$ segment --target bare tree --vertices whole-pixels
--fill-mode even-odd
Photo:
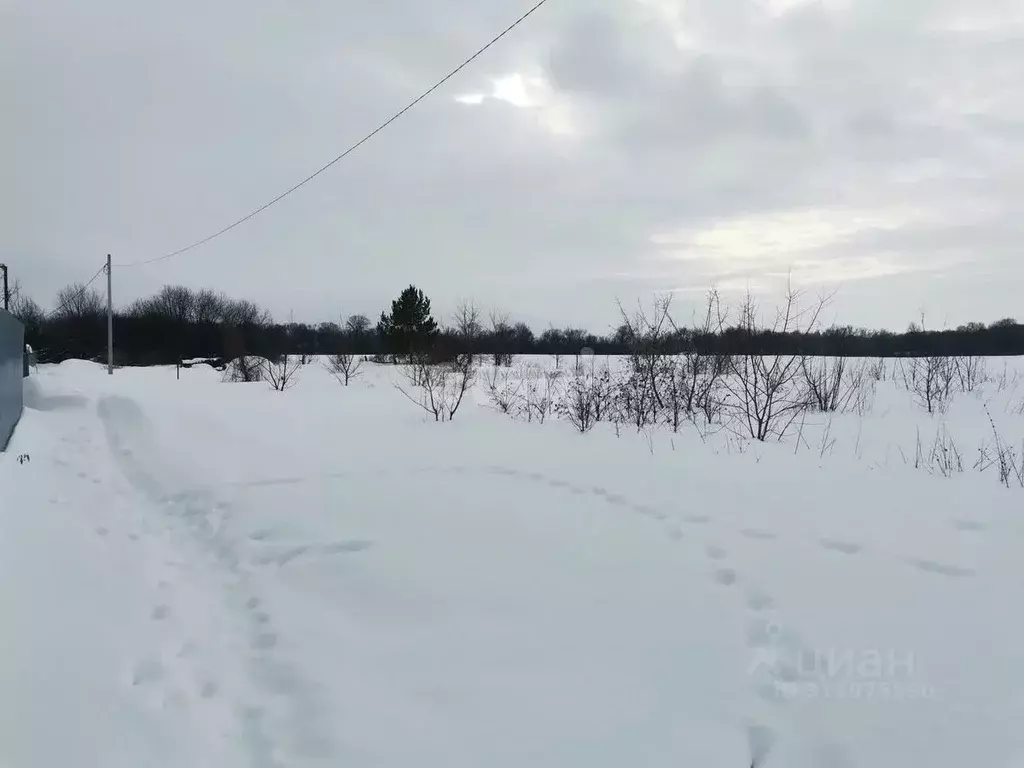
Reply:
[[[731,374],[726,380],[726,386],[733,398],[731,405],[744,433],[762,442],[774,437],[781,440],[788,432],[797,416],[808,407],[806,395],[799,382],[803,358],[799,356],[764,355],[754,348],[755,341],[766,332],[780,335],[798,332],[808,333],[817,327],[820,315],[829,300],[825,296],[805,310],[800,307],[800,294],[789,285],[783,303],[771,325],[763,328],[758,318],[758,307],[749,292],[740,309],[738,330],[742,333],[748,347],[743,354],[734,356]]]
[[[223,320],[227,325],[264,327],[271,324],[273,319],[268,310],[262,308],[254,303],[247,300],[226,300],[223,306]]]
[[[472,354],[460,354],[453,361],[434,365],[425,360],[417,360],[403,367],[403,374],[413,389],[419,392],[414,394],[396,384],[397,388],[412,402],[434,417],[437,422],[452,421],[462,403],[466,394],[476,381],[477,367]]]
[[[490,312],[489,316],[490,324],[490,331],[494,347],[492,353],[494,366],[512,366],[513,356],[509,348],[511,342],[513,330],[508,313],[495,310]]]
[[[345,329],[347,333],[354,337],[360,337],[367,333],[371,326],[371,321],[365,314],[353,314],[346,319],[345,324]]]
[[[356,378],[360,375],[363,362],[362,358],[352,354],[342,353],[329,356],[324,365],[330,374],[336,378],[342,385],[347,387],[352,379]]]
[[[463,348],[463,352],[473,355],[476,354],[483,328],[481,321],[481,311],[473,301],[462,301],[456,309],[453,315],[453,330]]]
[[[213,324],[224,320],[224,310],[228,300],[223,294],[218,294],[208,289],[200,289],[194,296],[193,312],[194,322],[201,324]]]
[[[46,313],[35,301],[25,294],[18,280],[14,280],[9,290],[9,297],[10,313],[21,321],[27,331],[36,331],[41,328],[46,319]]]
[[[53,313],[53,317],[66,320],[101,317],[105,312],[106,302],[97,289],[88,287],[82,283],[73,283],[61,289],[57,296],[57,307]]]
[[[271,385],[274,390],[282,392],[294,385],[302,366],[299,356],[284,354],[273,360],[263,361],[264,377]]]

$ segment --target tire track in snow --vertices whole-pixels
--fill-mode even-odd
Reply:
[[[161,466],[156,448],[149,444],[149,426],[143,412],[133,400],[113,395],[99,399],[97,408],[112,456],[131,486],[161,514],[165,530],[181,536],[205,558],[209,574],[214,576],[222,593],[221,603],[226,604],[246,639],[248,672],[242,675],[264,694],[261,701],[251,702],[243,692],[235,707],[236,727],[254,768],[281,768],[294,763],[295,758],[323,758],[330,750],[330,741],[317,728],[317,711],[313,698],[313,685],[275,652],[281,637],[271,614],[265,610],[236,543],[225,534],[233,510],[204,491],[187,491],[167,494],[160,479],[146,467]],[[138,660],[132,681],[138,684],[159,684],[164,678],[166,662],[147,655]],[[208,702],[220,696],[223,686],[216,677],[193,671],[201,700]],[[202,647],[195,641],[185,641],[177,660],[194,657]],[[154,607],[153,617],[165,618],[170,609],[161,604]]]

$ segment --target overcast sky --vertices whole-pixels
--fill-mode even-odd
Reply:
[[[575,325],[603,333],[616,323],[616,299],[628,304],[673,290],[683,320],[712,283],[731,295],[749,289],[771,302],[787,277],[807,291],[838,290],[827,319],[844,324],[902,328],[925,312],[929,326],[1024,315],[1024,2],[1014,0],[550,0],[541,10],[414,110],[316,180],[250,222],[194,251],[153,265],[115,269],[115,301],[120,304],[168,283],[211,287],[267,305],[279,319],[330,320],[359,311],[375,316],[411,281],[425,290],[442,316],[462,298],[505,310],[537,327]],[[270,199],[326,162],[414,97],[526,10],[532,0],[305,0],[176,0],[171,4],[131,0],[4,0],[2,12],[3,156],[0,255],[29,294],[48,307],[62,284],[90,278],[110,251],[116,263],[152,258],[202,238]]]

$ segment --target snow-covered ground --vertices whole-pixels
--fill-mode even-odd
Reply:
[[[341,766],[470,768],[676,766],[700,768],[1020,768],[1024,761],[1024,490],[1002,487],[990,472],[964,471],[947,478],[912,467],[917,437],[928,446],[941,427],[956,439],[965,460],[991,433],[980,396],[963,395],[942,417],[923,414],[901,393],[882,388],[869,414],[812,419],[800,441],[764,445],[688,431],[636,434],[602,425],[584,436],[562,421],[526,424],[494,412],[477,392],[450,424],[430,422],[390,384],[394,369],[372,367],[345,389],[317,365],[305,366],[294,388],[281,394],[262,384],[226,384],[207,366],[117,370],[73,361],[41,368],[26,383],[27,410],[0,467],[0,761],[3,768],[196,768]],[[1020,442],[1024,421],[1008,395],[989,409],[1007,438]]]

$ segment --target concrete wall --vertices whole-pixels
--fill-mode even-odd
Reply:
[[[23,407],[24,339],[24,329],[21,323],[0,307],[0,451],[5,450],[10,437],[21,416]]]

